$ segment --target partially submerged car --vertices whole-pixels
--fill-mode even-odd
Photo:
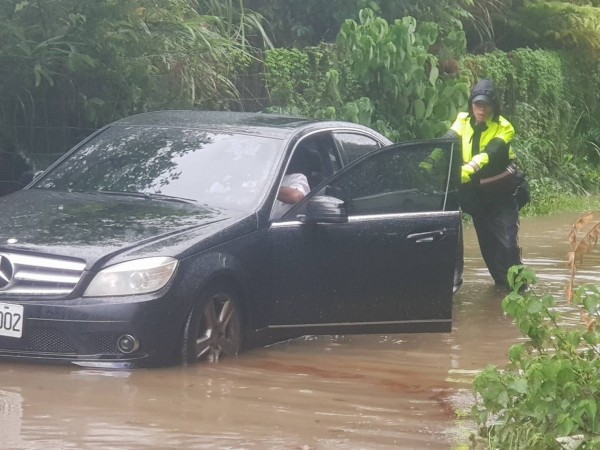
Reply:
[[[187,363],[236,354],[242,349],[308,334],[446,332],[451,330],[452,298],[462,273],[462,228],[456,193],[460,176],[460,153],[451,141],[436,140],[395,144],[369,128],[346,122],[313,120],[268,114],[189,111],[161,111],[137,115],[117,121],[85,139],[23,189],[0,199],[0,358],[59,361],[94,367],[125,367]],[[280,217],[275,214],[274,203],[287,166],[301,159],[311,192]],[[436,176],[419,171],[419,164],[435,149],[444,153],[443,166]]]

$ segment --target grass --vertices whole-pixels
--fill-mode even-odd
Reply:
[[[573,212],[580,213],[584,211],[600,209],[600,195],[579,196],[555,193],[540,199],[536,198],[535,193],[531,202],[521,210],[521,215],[524,217],[541,216],[564,212]]]

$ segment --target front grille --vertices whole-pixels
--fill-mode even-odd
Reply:
[[[100,354],[109,355],[115,355],[119,353],[117,346],[117,336],[109,333],[95,333],[83,334],[76,336],[71,336],[55,329],[49,328],[31,328],[20,338],[0,337],[0,350],[17,351],[63,355],[87,354],[92,355]]]
[[[63,296],[72,292],[82,276],[85,265],[83,261],[50,256],[33,256],[15,253],[0,252],[0,298],[4,296]]]
[[[84,336],[84,338],[87,342],[86,348],[89,349],[89,353],[108,354],[113,354],[118,353],[118,349],[116,344],[117,340],[116,336],[112,334],[105,334],[95,333]]]
[[[52,329],[40,329],[36,328],[31,330],[20,339],[5,337],[0,337],[0,350],[6,350],[13,351],[18,350],[28,352],[50,353],[59,354],[76,354],[77,350],[69,338],[59,331]]]
[[[76,352],[76,348],[64,334],[58,331],[50,329],[35,329],[31,335],[29,336],[28,343],[29,348],[27,350],[38,352],[51,353],[59,353],[64,354]]]

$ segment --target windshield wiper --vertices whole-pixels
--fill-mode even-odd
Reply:
[[[160,200],[191,204],[195,204],[198,202],[195,200],[186,198],[154,193],[134,192],[111,191],[105,190],[98,190],[99,193],[112,195],[134,197],[141,198],[149,200]]]

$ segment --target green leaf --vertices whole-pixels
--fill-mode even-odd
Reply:
[[[430,85],[435,85],[438,79],[439,75],[439,70],[437,66],[432,66],[430,71],[429,78],[429,82],[432,84]]]
[[[566,383],[575,380],[576,376],[572,369],[571,365],[565,366],[563,363],[563,365],[557,374],[557,383],[562,386],[566,385]]]
[[[551,308],[555,306],[556,304],[556,299],[551,295],[547,294],[543,296],[542,296],[541,300],[544,307],[547,308]]]
[[[343,106],[341,111],[342,117],[346,120],[353,122],[358,122],[358,118],[359,108],[356,103],[352,102],[350,102]]]
[[[520,394],[525,394],[527,391],[527,380],[523,378],[519,378],[519,379],[514,380],[510,383],[509,384],[509,388]]]
[[[450,99],[451,99],[454,94],[454,86],[448,85],[447,85],[442,89],[441,96],[442,97]]]
[[[542,311],[543,307],[541,302],[536,298],[532,297],[528,303],[527,308],[527,312],[530,314],[536,314]]]
[[[94,68],[96,65],[96,61],[92,58],[90,56],[75,52],[76,53],[70,53],[68,59],[68,66],[70,70],[75,71],[88,68]]]
[[[503,389],[505,390],[500,391],[497,397],[497,401],[502,407],[506,407],[508,405],[509,401],[509,395],[507,391],[508,390]]]
[[[423,119],[425,115],[426,107],[424,103],[421,99],[417,99],[414,103],[414,111],[416,119],[420,121],[421,120]]]
[[[520,361],[525,353],[525,350],[522,344],[515,344],[510,347],[508,354],[509,358],[511,362],[516,363]]]
[[[565,415],[560,421],[557,425],[556,432],[559,436],[569,436],[576,426],[575,422],[569,417]]]
[[[582,406],[584,407],[585,411],[588,414],[590,422],[594,422],[596,417],[597,411],[597,403],[593,400],[589,400],[589,399],[584,401]]]

